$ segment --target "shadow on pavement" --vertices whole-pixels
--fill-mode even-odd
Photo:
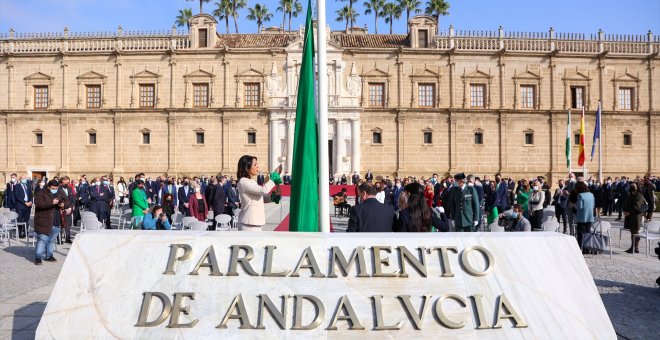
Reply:
[[[35,248],[30,245],[28,246],[22,245],[20,246],[9,246],[2,249],[2,251],[12,254],[18,257],[24,258],[30,262],[34,262],[35,256]],[[67,253],[67,249],[59,245],[54,252],[54,255],[58,255],[62,258],[66,257]]]
[[[35,302],[17,309],[14,313],[13,322],[12,340],[34,339],[37,326],[46,307],[46,302]]]

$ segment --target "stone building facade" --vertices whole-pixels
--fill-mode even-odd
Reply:
[[[379,175],[427,175],[463,171],[482,175],[500,173],[516,177],[526,175],[564,176],[568,171],[564,154],[568,109],[572,109],[572,136],[578,131],[581,107],[586,109],[587,153],[590,149],[597,104],[602,99],[603,174],[609,175],[657,173],[660,165],[659,128],[660,75],[655,66],[659,62],[660,40],[651,33],[639,36],[562,34],[551,31],[540,33],[508,32],[437,31],[437,23],[429,16],[416,16],[409,21],[409,35],[369,34],[362,32],[327,32],[328,37],[329,153],[332,176],[370,170]],[[288,32],[267,29],[258,34],[218,34],[214,17],[202,14],[192,18],[190,32],[124,32],[76,34],[67,31],[51,34],[0,34],[0,176],[12,173],[90,175],[110,173],[126,177],[136,173],[184,175],[234,173],[238,158],[245,153],[259,157],[263,169],[281,164],[290,172],[292,158],[297,86],[302,50],[302,31]],[[599,170],[596,159],[588,164],[591,174]],[[573,146],[573,165],[577,167],[577,146]]]

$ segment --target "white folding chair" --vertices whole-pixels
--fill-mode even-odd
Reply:
[[[100,221],[96,220],[95,221],[89,220],[85,225],[85,230],[88,231],[92,231],[101,229],[102,224]]]
[[[26,233],[26,244],[27,246],[30,241],[31,238],[32,240],[32,245],[34,248],[37,235],[35,230],[34,229],[34,217],[31,217],[29,222],[27,226],[28,228],[27,232]]]
[[[556,219],[554,207],[550,207],[543,209],[543,215],[542,222],[552,221],[556,221]]]
[[[205,222],[195,220],[188,225],[191,230],[196,231],[206,231],[208,227],[207,223]]]
[[[189,226],[189,225],[194,222],[199,222],[195,217],[187,216],[182,218],[182,230],[190,227]]]
[[[183,217],[184,217],[181,213],[177,212],[172,217],[172,229],[184,230],[183,229]]]
[[[18,227],[16,223],[12,223],[12,221],[3,213],[4,214],[0,214],[0,225],[8,234],[10,236],[11,231],[15,231],[15,238],[18,243],[19,239],[19,234]]]
[[[3,214],[5,212],[12,211],[8,208],[2,207],[0,207],[0,214]]]
[[[215,217],[216,225],[216,231],[228,231],[232,229],[232,217],[229,215],[225,214],[221,214]]]
[[[660,239],[660,221],[651,221],[646,223],[643,233],[636,234],[634,237],[637,238],[644,238],[646,241],[646,256],[649,256],[650,252],[651,245],[651,241]]]
[[[608,245],[610,254],[610,260],[612,257],[612,251],[610,231],[611,227],[611,223],[607,221],[603,221],[601,220],[592,224],[590,231],[590,233],[601,234],[599,235],[606,236],[608,239]],[[584,241],[584,235],[583,237],[583,243]]]
[[[6,239],[6,241],[10,247],[11,245],[11,238],[8,227],[5,227],[6,217],[2,214],[0,214],[0,239],[4,245]]]
[[[559,222],[551,220],[546,220],[548,221],[543,222],[541,226],[542,231],[554,232],[558,232],[560,226]]]
[[[214,212],[211,210],[209,210],[207,214],[206,220],[207,222],[209,221],[213,221],[214,219]]]
[[[489,225],[490,232],[504,232],[505,230],[505,228],[501,226],[499,226],[497,222],[494,222]]]
[[[81,232],[83,232],[87,230],[89,230],[89,225],[95,225],[97,221],[98,222],[100,223],[96,217],[95,214],[92,218],[92,216],[85,216],[81,218]]]

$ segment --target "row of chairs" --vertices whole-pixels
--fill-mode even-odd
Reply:
[[[172,215],[172,229],[177,230],[183,230],[187,229],[196,230],[206,230],[214,221],[214,212],[210,210],[205,221],[199,221],[194,217],[184,216],[179,211]],[[217,224],[216,230],[221,231],[236,230],[237,217],[240,212],[240,209],[234,209],[234,217],[226,214],[221,214],[215,217]],[[135,219],[132,215],[132,209],[126,209],[119,215],[118,224],[118,229],[131,229]]]

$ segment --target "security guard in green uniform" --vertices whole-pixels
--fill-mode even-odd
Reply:
[[[465,174],[459,173],[454,176],[454,186],[451,190],[450,203],[450,214],[451,218],[454,222],[455,229],[459,232],[469,232],[474,231],[479,222],[479,200],[478,195],[474,187],[467,186]]]

